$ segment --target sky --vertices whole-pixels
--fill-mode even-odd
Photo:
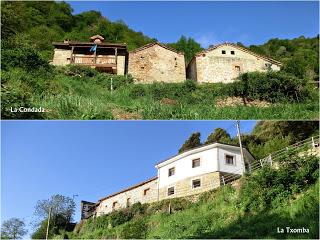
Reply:
[[[22,218],[28,223],[33,220],[33,213],[37,200],[47,199],[54,194],[60,194],[71,197],[78,194],[75,198],[77,205],[75,220],[78,221],[80,217],[79,205],[81,200],[85,200],[95,202],[101,198],[157,175],[154,164],[177,154],[178,150],[187,138],[194,132],[199,131],[203,142],[216,127],[221,127],[227,130],[232,136],[236,136],[235,121],[225,121],[2,121],[1,133],[1,207],[2,221],[12,217]],[[241,121],[240,126],[243,133],[251,132],[257,121]]]
[[[291,39],[303,35],[307,37],[315,37],[319,32],[319,4],[317,1],[291,2],[286,1],[280,2],[275,1],[263,2],[264,1],[256,2],[233,2],[229,1],[225,2],[154,2],[143,1],[141,2],[118,2],[114,1],[108,2],[69,1],[68,3],[72,6],[75,14],[90,10],[95,10],[100,11],[102,15],[113,21],[122,20],[131,28],[136,31],[140,31],[150,37],[155,38],[164,43],[175,42],[183,35],[194,38],[197,41],[204,47],[223,42],[241,42],[246,45],[257,44],[262,44],[272,38],[286,38]]]

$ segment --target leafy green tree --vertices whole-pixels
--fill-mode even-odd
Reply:
[[[194,132],[196,133],[192,133],[191,135],[185,142],[179,150],[179,153],[181,153],[191,149],[196,148],[196,147],[201,146],[200,133],[198,132]]]
[[[10,218],[2,223],[1,230],[1,238],[4,239],[20,239],[27,234],[27,230],[25,228],[25,222],[18,218]]]
[[[196,42],[193,38],[188,38],[184,36],[180,36],[182,37],[175,43],[170,44],[168,45],[174,48],[178,51],[184,52],[186,64],[188,64],[196,53],[200,52],[203,49],[200,44]]]
[[[209,144],[217,142],[224,143],[231,143],[232,141],[229,133],[224,129],[220,128],[217,128],[210,134],[205,142],[205,144]]]

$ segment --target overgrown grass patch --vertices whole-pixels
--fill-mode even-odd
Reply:
[[[29,119],[33,118],[56,119],[114,119],[113,110],[116,109],[125,112],[138,114],[143,119],[318,119],[318,94],[315,89],[310,92],[310,99],[297,103],[289,103],[282,100],[267,107],[244,106],[224,107],[218,107],[215,103],[217,99],[228,97],[231,93],[229,84],[207,84],[199,85],[189,79],[183,83],[175,83],[133,84],[132,76],[117,76],[100,73],[92,69],[73,67],[53,68],[48,72],[41,70],[29,72],[23,69],[15,68],[9,69],[2,72],[2,116],[6,119],[15,119],[20,118]],[[38,115],[33,113],[15,114],[10,112],[10,107],[17,106],[17,101],[19,106],[43,107],[49,109],[47,113]],[[111,81],[113,85],[113,91],[111,91]]]

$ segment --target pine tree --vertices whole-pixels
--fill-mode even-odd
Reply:
[[[179,153],[181,153],[191,149],[195,148],[199,146],[201,146],[200,135],[200,133],[198,132],[194,132],[196,133],[192,133],[191,135],[185,142],[179,150]]]

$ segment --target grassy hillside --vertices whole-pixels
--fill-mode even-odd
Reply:
[[[132,207],[80,223],[73,232],[65,232],[55,238],[61,238],[64,234],[71,238],[93,239],[114,238],[236,238],[304,238],[319,239],[319,220],[318,216],[319,208],[318,157],[314,156],[303,157],[295,155],[291,155],[279,160],[279,169],[277,170],[266,167],[249,176],[244,177],[236,188],[228,185],[201,195],[197,202],[193,203],[186,199],[165,200],[157,203],[149,204],[134,204]],[[288,227],[293,228],[309,228],[309,233],[299,234],[285,233],[281,234],[277,233],[277,228],[283,228]],[[168,204],[171,203],[172,213],[168,212]]]
[[[2,117],[6,119],[318,119],[319,95],[314,82],[319,77],[318,38],[300,38],[289,40],[273,39],[262,45],[248,47],[253,51],[281,60],[285,64],[279,73],[272,72],[243,74],[236,84],[213,84],[197,85],[189,81],[181,84],[165,84],[133,85],[131,77],[112,77],[115,82],[114,91],[110,91],[111,76],[88,69],[54,67],[49,65],[53,52],[52,41],[61,41],[66,38],[83,41],[87,41],[89,37],[98,33],[103,35],[108,42],[125,42],[130,50],[156,40],[131,29],[122,21],[112,22],[95,10],[73,15],[70,5],[64,2],[1,2],[2,11],[1,16],[2,31],[1,77]],[[185,53],[187,63],[194,54],[203,48],[191,38],[182,36],[177,42],[169,45]],[[19,107],[45,107],[51,112],[41,113],[17,113],[10,110]],[[256,100],[251,105],[243,107],[242,100]],[[240,107],[234,104],[240,101]]]
[[[99,73],[91,69],[84,69],[75,67],[67,68],[58,68],[50,66],[37,66],[37,60],[31,70],[27,65],[20,68],[10,68],[2,72],[2,118],[7,119],[240,119],[316,119],[318,115],[318,109],[317,92],[312,93],[313,97],[302,102],[279,101],[266,107],[254,106],[219,106],[217,102],[224,102],[224,98],[235,95],[232,90],[238,86],[216,84],[198,85],[190,81],[178,84],[151,84],[147,85],[133,84],[131,76],[120,77]],[[44,113],[30,113],[10,112],[13,107],[42,107],[51,111]],[[111,77],[113,82],[113,91],[111,91]],[[28,59],[18,64],[26,62],[31,63]]]

